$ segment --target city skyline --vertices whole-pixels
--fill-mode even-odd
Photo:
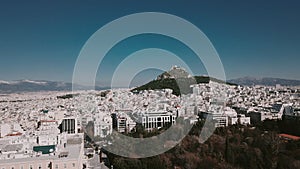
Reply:
[[[1,80],[13,80],[24,79],[72,82],[72,75],[77,56],[84,44],[92,34],[107,23],[120,17],[130,14],[149,11],[169,13],[185,19],[194,24],[206,34],[218,52],[224,67],[227,79],[232,79],[246,76],[259,77],[273,77],[300,80],[299,69],[297,64],[300,60],[298,53],[300,39],[298,31],[300,27],[299,19],[300,15],[300,3],[296,1],[283,2],[278,1],[270,3],[257,1],[250,3],[236,1],[226,2],[195,2],[183,3],[179,1],[165,2],[154,1],[148,2],[131,1],[133,3],[117,2],[99,2],[81,3],[77,1],[71,3],[55,1],[47,2],[1,2],[0,11],[1,24],[0,31],[0,61]],[[161,48],[174,52],[188,63],[194,69],[197,65],[192,52],[180,42],[167,37],[155,35],[141,35],[126,39],[114,47],[107,55],[99,70],[97,81],[106,84],[119,62],[131,53],[141,49],[153,47]],[[154,69],[153,72],[142,74],[141,84],[146,79],[152,79],[160,72]],[[205,67],[199,67],[197,75],[206,74]]]

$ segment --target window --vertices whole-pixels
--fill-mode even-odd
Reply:
[[[72,166],[75,167],[75,163],[72,163]]]
[[[64,168],[67,168],[67,166],[68,165],[64,164]]]
[[[56,169],[58,169],[59,168],[57,163],[55,166]]]

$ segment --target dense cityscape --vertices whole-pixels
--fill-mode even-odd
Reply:
[[[0,169],[67,168],[112,168],[113,163],[105,167],[105,159],[107,155],[100,150],[108,145],[113,146],[113,142],[107,141],[105,138],[110,136],[115,131],[125,134],[136,132],[137,126],[141,126],[145,132],[150,133],[176,123],[177,119],[182,118],[193,124],[203,121],[209,116],[213,117],[215,128],[225,128],[229,126],[250,126],[255,127],[257,123],[267,120],[282,120],[284,116],[291,119],[300,117],[299,87],[290,87],[278,85],[274,86],[249,86],[231,85],[211,81],[207,83],[190,85],[192,93],[177,96],[172,93],[172,89],[150,90],[115,89],[98,91],[78,91],[71,93],[66,91],[50,92],[38,92],[7,94],[1,95],[0,108],[0,165]],[[300,137],[285,133],[280,133],[280,138],[288,140],[299,140]],[[173,67],[172,70],[183,71],[178,67]],[[88,146],[91,141],[97,146]],[[221,99],[222,92],[226,99]],[[172,75],[165,78],[176,78]]]
[[[300,169],[300,76],[299,72],[300,26],[300,1],[291,0],[283,1],[267,1],[253,0],[249,1],[231,0],[201,1],[197,0],[185,1],[176,0],[168,1],[153,0],[149,1],[130,0],[96,1],[64,1],[58,0],[40,1],[0,0],[0,169]]]

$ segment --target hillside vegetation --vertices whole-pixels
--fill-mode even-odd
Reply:
[[[178,95],[191,93],[192,91],[193,90],[189,87],[194,84],[206,83],[206,84],[210,82],[211,81],[222,83],[225,83],[229,85],[235,85],[231,83],[227,83],[221,80],[215,79],[216,78],[211,78],[207,76],[195,76],[193,77],[188,77],[168,78],[159,78],[148,83],[139,87],[131,90],[134,91],[151,90],[160,89],[167,89],[165,88],[171,89],[173,90],[173,94],[178,96]]]

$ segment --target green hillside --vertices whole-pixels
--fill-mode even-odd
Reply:
[[[194,76],[194,78],[190,78],[186,77],[185,79],[184,77],[173,79],[175,78],[166,78],[162,79],[154,80],[146,84],[141,86],[134,89],[132,89],[132,91],[151,90],[160,89],[164,89],[168,88],[173,90],[173,94],[177,95],[177,96],[181,94],[187,94],[192,92],[192,90],[190,87],[190,85],[202,83],[209,83],[210,80],[221,83],[225,83],[224,81],[213,78],[211,78],[207,76]],[[232,85],[234,84],[231,84],[227,83],[227,84]]]

